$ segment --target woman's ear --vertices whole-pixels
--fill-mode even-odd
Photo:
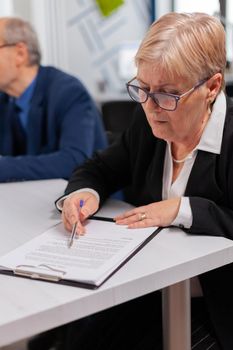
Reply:
[[[211,104],[215,99],[221,89],[223,77],[221,73],[217,73],[211,77],[207,82],[207,87],[209,91],[208,92],[207,96]]]

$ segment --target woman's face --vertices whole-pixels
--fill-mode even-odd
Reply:
[[[184,143],[189,142],[190,137],[195,138],[195,136],[200,134],[200,132],[203,128],[203,124],[208,116],[208,102],[207,104],[208,89],[205,83],[191,93],[180,99],[177,105],[177,109],[173,111],[162,110],[150,97],[146,102],[142,104],[144,110],[149,124],[154,135],[159,138],[172,142]],[[190,83],[187,79],[175,78],[172,80],[167,78],[166,73],[157,68],[152,68],[150,63],[142,62],[138,69],[137,79],[140,83],[141,87],[145,88],[150,92],[159,92],[170,93],[180,95],[192,88],[198,81],[194,83]]]

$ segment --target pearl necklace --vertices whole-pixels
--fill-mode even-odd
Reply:
[[[172,158],[173,162],[178,164],[183,163],[187,160],[190,159],[192,159],[193,155],[192,153],[190,154],[189,154],[184,158],[179,160],[175,159],[172,155]]]

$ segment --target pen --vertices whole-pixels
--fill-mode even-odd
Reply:
[[[109,217],[96,216],[92,216],[87,219],[96,220],[111,222],[115,223],[115,220],[114,219]]]
[[[71,236],[68,246],[70,249],[73,244],[76,232],[77,226],[77,220],[73,225],[72,229]],[[84,204],[84,200],[80,200],[79,207],[80,208],[82,208]]]

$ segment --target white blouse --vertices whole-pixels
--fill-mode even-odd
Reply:
[[[217,154],[220,154],[221,148],[223,131],[226,112],[226,97],[222,91],[218,96],[213,106],[213,109],[207,124],[204,130],[199,143],[185,161],[183,167],[176,180],[172,183],[173,166],[172,162],[171,147],[170,143],[167,143],[164,165],[163,177],[162,200],[177,197],[181,197],[181,205],[177,216],[172,223],[172,225],[180,227],[190,228],[193,220],[189,198],[184,196],[185,191],[190,174],[198,152],[198,150],[201,150]]]

